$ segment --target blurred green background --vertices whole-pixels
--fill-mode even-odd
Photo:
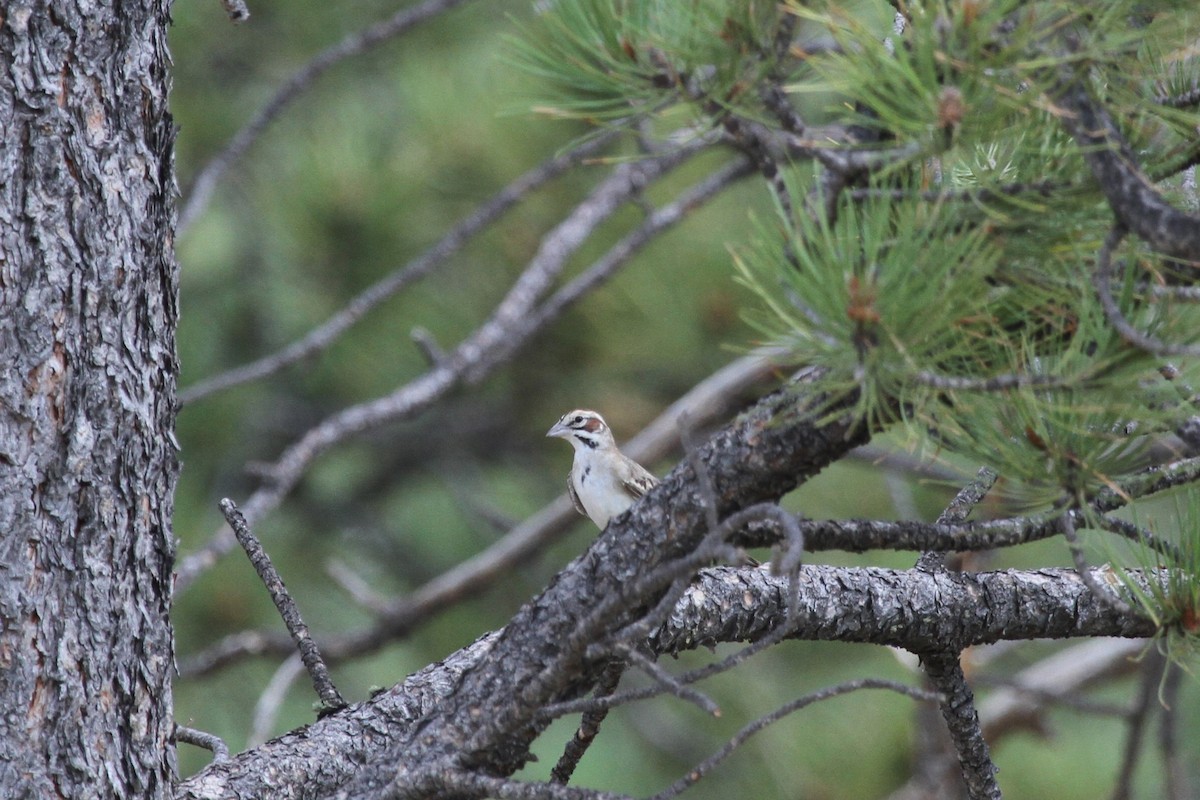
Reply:
[[[577,124],[539,119],[526,112],[538,86],[509,61],[504,36],[533,15],[531,3],[496,0],[461,7],[330,71],[302,95],[224,177],[209,207],[176,243],[182,270],[181,387],[275,351],[335,314],[351,297],[416,256],[506,183],[587,132]],[[746,240],[750,212],[771,213],[766,188],[754,178],[735,188],[651,246],[613,280],[532,341],[513,362],[477,387],[459,391],[414,421],[392,425],[325,454],[281,507],[255,527],[316,634],[356,629],[370,621],[324,573],[331,558],[348,564],[384,596],[403,594],[494,541],[501,535],[465,498],[516,522],[560,493],[571,451],[542,435],[564,410],[587,405],[601,411],[624,440],[690,387],[756,341],[740,315],[751,296],[735,283],[727,248]],[[419,325],[450,348],[480,323],[535,252],[541,238],[607,168],[581,167],[536,193],[425,280],[379,307],[324,353],[277,375],[200,400],[182,410],[178,423],[184,466],[176,498],[176,531],[183,555],[201,546],[219,525],[218,498],[246,499],[256,484],[246,465],[271,461],[302,432],[336,410],[388,393],[422,372],[426,363],[408,336]],[[231,26],[217,2],[176,3],[172,39],[178,175],[185,196],[194,175],[291,75],[321,50],[395,12],[397,4],[371,0],[337,3],[259,1],[248,24]],[[859,676],[918,680],[889,650],[860,646],[790,642],[706,686],[725,711],[717,721],[674,699],[641,704],[613,715],[577,774],[580,785],[644,794],[659,790],[752,719],[811,689]],[[883,797],[909,776],[914,706],[903,698],[867,691],[808,708],[761,734],[691,793],[695,797]],[[357,701],[498,627],[596,534],[582,517],[569,538],[477,599],[455,608],[372,657],[333,669],[342,694]],[[995,752],[1006,797],[1091,798],[1107,792],[1120,761],[1121,727],[1112,721],[1055,710],[1053,738],[1010,737]],[[284,630],[250,565],[235,552],[180,596],[174,614],[181,660],[240,629]],[[832,468],[786,501],[812,517],[934,517],[953,492],[858,461]],[[236,751],[246,746],[253,708],[279,662],[252,658],[205,679],[178,682],[174,699],[179,722],[217,733]],[[303,677],[293,684],[271,736],[313,720],[313,695]],[[576,724],[568,719],[542,737],[529,776],[544,777]],[[579,270],[641,217],[635,208],[617,215],[572,263]],[[1065,548],[1053,541],[996,559],[995,565],[1067,565]],[[722,161],[716,154],[691,165],[648,194],[660,203]],[[1001,662],[1014,670],[1049,652],[1047,644],[1018,647]],[[899,554],[827,561],[911,567],[913,554]],[[206,763],[204,753],[183,746],[180,769],[187,775]],[[1152,757],[1138,776],[1150,792],[1159,783]],[[705,652],[685,655],[679,669],[713,658]],[[1129,682],[1105,698],[1124,701]]]

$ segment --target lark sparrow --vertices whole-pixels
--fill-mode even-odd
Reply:
[[[603,530],[611,519],[627,509],[659,481],[640,465],[620,452],[608,426],[598,413],[588,410],[574,410],[565,415],[548,431],[547,436],[567,439],[575,449],[572,468],[567,477],[567,487],[575,508]]]

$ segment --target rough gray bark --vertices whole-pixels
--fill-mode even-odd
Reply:
[[[170,521],[178,461],[173,447],[177,270],[173,252],[173,129],[168,112],[167,0],[80,3],[14,2],[0,8],[0,357],[0,542],[0,707],[0,797],[90,798],[169,797],[174,772],[171,705],[172,633],[168,617],[174,544]]]
[[[205,770],[182,785],[178,799],[422,796],[440,774],[507,775],[521,765],[528,744],[547,722],[537,712],[552,702],[582,694],[603,665],[572,644],[588,626],[587,614],[613,596],[629,594],[655,564],[695,547],[706,530],[703,493],[689,461],[684,463],[626,517],[620,518],[540,596],[524,607],[507,627],[415,675],[392,690]],[[1114,615],[1069,569],[978,574],[805,566],[800,573],[793,637],[888,644],[923,652],[933,646],[962,646],[1005,639],[1150,635],[1153,627],[1144,619]],[[841,421],[814,425],[803,416],[804,403],[792,391],[767,398],[697,453],[711,478],[721,515],[782,493],[855,444],[863,433]],[[718,568],[704,571],[648,642],[655,653],[673,652],[702,645],[762,638],[785,621],[789,581],[760,569]],[[625,609],[612,613],[582,644],[593,644],[631,620]]]
[[[393,689],[205,770],[182,784],[176,798],[361,798],[430,796],[441,778],[509,775],[524,762],[529,744],[548,722],[539,712],[552,703],[577,697],[589,689],[605,663],[609,637],[619,638],[657,591],[644,583],[659,565],[694,551],[709,528],[705,504],[715,499],[721,518],[757,502],[776,498],[857,444],[866,434],[851,418],[814,420],[805,410],[823,402],[804,395],[812,387],[803,381],[763,400],[679,466],[629,514],[619,518],[537,598],[526,605],[505,628],[413,676]],[[978,574],[804,566],[798,579],[792,637],[895,645],[919,652],[1007,639],[1151,635],[1153,625],[1138,617],[1116,615],[1069,569]],[[716,568],[704,571],[657,630],[645,629],[652,652],[664,653],[717,642],[761,639],[787,620],[788,579],[761,569]],[[701,463],[712,484],[706,492],[694,470]],[[590,616],[615,598],[624,599],[597,618]]]
[[[813,404],[828,404],[828,398],[813,396],[807,380],[767,397],[714,437],[694,457],[704,464],[712,485],[711,495],[700,487],[689,460],[679,466],[626,515],[613,521],[593,546],[562,572],[541,595],[524,606],[503,631],[488,640],[486,660],[469,664],[447,687],[443,677],[435,714],[428,706],[397,713],[370,709],[371,721],[350,723],[358,708],[335,714],[311,727],[301,739],[317,747],[296,757],[316,770],[303,772],[288,795],[271,786],[271,797],[319,797],[339,784],[329,781],[319,789],[315,781],[340,768],[342,780],[355,776],[348,797],[369,797],[407,765],[459,767],[508,776],[526,761],[529,745],[546,723],[536,713],[548,703],[587,692],[608,660],[591,661],[583,650],[630,620],[628,606],[639,605],[637,585],[654,566],[693,551],[707,532],[706,497],[714,497],[721,517],[757,502],[776,499],[866,439],[865,427],[848,418],[814,423]],[[240,764],[217,764],[184,784],[179,797],[253,797],[264,791],[261,775],[243,773]],[[629,601],[598,620],[590,619],[595,610],[618,596]],[[349,724],[349,739],[316,734]],[[283,782],[280,777],[291,761],[276,761],[271,778]],[[382,718],[403,724],[379,726],[380,713]],[[420,727],[406,723],[421,716]]]
[[[849,569],[816,565],[801,568],[801,608],[792,639],[851,641],[923,650],[950,632],[954,643],[979,644],[1002,640],[1109,636],[1142,637],[1154,633],[1151,622],[1113,615],[1072,570],[1056,569],[969,574],[871,568]],[[472,673],[506,672],[498,645],[505,632],[497,631],[415,674],[385,693],[210,767],[181,786],[177,800],[225,800],[229,798],[291,798],[332,796],[369,762],[433,726],[437,715],[450,714],[466,699],[462,687]],[[652,653],[665,654],[728,642],[760,639],[785,621],[786,578],[772,577],[766,569],[720,567],[703,571],[667,620],[647,641]],[[419,746],[384,760],[392,769],[417,769],[422,765]]]

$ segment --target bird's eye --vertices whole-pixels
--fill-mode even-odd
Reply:
[[[572,424],[580,424],[584,421],[583,420],[582,416],[575,416],[573,420],[572,419]]]

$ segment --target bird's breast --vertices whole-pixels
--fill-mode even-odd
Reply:
[[[634,499],[628,493],[612,471],[603,469],[588,459],[577,465],[573,477],[575,491],[589,518],[602,530],[611,518],[627,510],[633,503]]]

